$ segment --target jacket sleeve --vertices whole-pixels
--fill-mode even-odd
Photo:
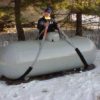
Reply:
[[[44,21],[40,19],[38,21],[37,27],[39,30],[43,30],[45,28],[44,25]]]

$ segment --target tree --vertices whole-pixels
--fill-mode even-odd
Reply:
[[[78,10],[76,11],[76,18],[77,20],[76,20],[76,35],[78,35],[78,36],[82,36],[82,11],[81,10]],[[80,3],[79,0],[76,0],[77,4],[79,4]],[[82,4],[82,3],[81,3]],[[81,5],[82,6],[82,5]]]
[[[76,35],[81,36],[82,36],[82,13],[81,12],[77,12],[76,15],[76,20],[77,18],[76,23]]]
[[[15,9],[15,19],[17,32],[18,36],[18,40],[20,41],[24,41],[25,39],[25,37],[23,29],[22,29],[20,17],[21,17],[20,10],[21,0],[14,0],[15,4],[14,11]]]
[[[69,6],[68,4],[68,9],[69,9],[74,13],[76,14],[76,35],[82,36],[82,14],[96,14],[97,15],[98,14],[99,16],[100,12],[99,13],[100,9],[100,5],[99,7],[100,3],[100,0],[69,0],[70,2]]]

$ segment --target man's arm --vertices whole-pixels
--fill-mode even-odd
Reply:
[[[46,27],[44,27],[44,23],[43,20],[39,19],[41,20],[38,20],[37,28],[40,30],[42,30]]]

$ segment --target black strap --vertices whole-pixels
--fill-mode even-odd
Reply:
[[[89,65],[88,64],[80,50],[77,48],[71,43],[69,43],[71,42],[67,40],[67,44],[68,43],[74,48],[80,59],[84,65],[84,69],[87,69]],[[62,33],[58,27],[58,31],[61,35]]]
[[[15,79],[11,79],[9,80],[15,81],[20,80],[24,80],[27,75],[32,71],[33,67],[31,66],[23,73],[25,74],[22,74],[19,78]]]
[[[87,69],[88,65],[88,64],[83,55],[78,48],[75,48],[75,50],[80,58],[84,65],[84,69]]]

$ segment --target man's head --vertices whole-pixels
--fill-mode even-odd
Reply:
[[[50,7],[47,8],[43,11],[46,12],[51,13],[52,11]]]
[[[51,19],[51,16],[50,18],[52,10],[50,8],[46,8],[44,11],[44,15],[45,19]]]

